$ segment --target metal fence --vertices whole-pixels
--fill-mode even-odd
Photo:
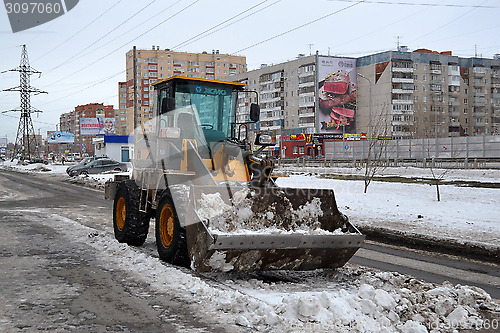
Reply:
[[[500,135],[494,135],[492,136],[477,136],[438,138],[393,140],[379,141],[376,145],[372,145],[372,159],[374,150],[381,150],[380,155],[380,159],[416,159],[447,158],[456,158],[460,159],[469,158],[500,158]],[[357,160],[367,159],[370,149],[370,141],[364,140],[359,141],[325,142],[325,159],[334,159]]]

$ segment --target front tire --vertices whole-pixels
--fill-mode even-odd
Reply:
[[[160,259],[169,263],[181,266],[189,267],[190,262],[187,248],[186,235],[185,229],[180,226],[179,220],[177,215],[172,197],[168,190],[163,193],[156,210],[155,232],[157,248]]]
[[[139,189],[133,180],[126,180],[118,184],[117,190],[114,201],[113,210],[113,223],[115,238],[121,243],[126,243],[132,246],[139,246],[143,245],[147,237],[149,226],[150,216],[147,214],[139,211],[139,199],[140,191]]]

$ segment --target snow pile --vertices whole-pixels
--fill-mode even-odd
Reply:
[[[203,275],[163,263],[156,256],[151,236],[142,248],[131,247],[117,242],[112,235],[112,231],[102,232],[56,214],[46,214],[42,211],[37,211],[40,221],[76,243],[94,247],[96,257],[107,270],[125,270],[135,282],[140,281],[150,286],[157,293],[181,300],[186,305],[186,311],[206,316],[205,320],[242,326],[250,331],[274,332],[450,332],[456,329],[481,327],[484,323],[480,309],[499,310],[499,305],[493,301],[489,295],[479,288],[458,285],[454,286],[446,282],[440,285],[422,282],[409,276],[388,272],[384,272],[348,265],[343,268],[331,271],[291,272],[283,271],[262,273],[273,279],[260,279],[259,275],[216,273]],[[33,211],[16,210],[22,213],[33,215]]]
[[[321,224],[319,220],[323,215],[320,198],[315,198],[294,209],[290,200],[283,191],[274,191],[271,203],[267,201],[252,189],[241,189],[234,192],[231,199],[223,199],[221,193],[202,193],[196,204],[196,212],[203,221],[208,221],[210,230],[215,233],[270,233],[275,234],[295,232],[313,232],[319,234],[328,234],[329,232],[321,229]]]

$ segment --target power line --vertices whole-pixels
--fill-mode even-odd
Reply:
[[[235,22],[232,22],[222,27],[202,36],[195,39],[189,42],[184,42],[178,45],[186,46],[195,42],[199,40],[207,37],[234,24],[238,23],[247,18],[264,10],[282,1],[278,0],[262,8],[243,17],[239,20]],[[210,30],[213,28],[209,29]]]
[[[41,56],[35,59],[34,61],[36,61],[44,57],[60,47],[80,33],[90,26],[99,19],[115,7],[121,2],[124,0],[120,0],[112,6],[92,21],[88,24],[78,31],[61,43],[55,47],[50,49],[50,50]]]
[[[124,47],[148,33],[155,29],[169,20],[183,12],[201,0],[196,0],[191,3],[185,7],[170,16],[166,19],[162,21],[146,31],[124,44],[91,63],[84,67],[83,67],[68,76],[72,76],[80,72],[89,67],[106,58],[119,50]],[[66,79],[66,77],[65,77],[50,84],[49,84],[45,86],[50,86]]]
[[[58,99],[43,103],[40,105],[45,105],[61,100],[74,95],[98,85],[115,77],[126,72],[126,70],[123,70],[121,71],[95,83],[85,88],[80,88],[77,92],[70,94],[64,96]]]
[[[450,4],[423,3],[415,3],[395,1],[382,1],[366,0],[365,3],[370,4],[396,5],[420,6],[440,7],[444,7],[467,8],[483,8],[485,9],[500,8],[500,6],[493,6],[473,5]],[[356,2],[356,0],[330,0],[328,1],[342,2],[346,2],[351,3]]]
[[[91,43],[80,51],[76,53],[71,57],[67,60],[53,68],[49,70],[45,72],[48,73],[68,63],[81,58],[85,56],[89,53],[83,55],[83,52],[87,50],[93,46],[125,24],[133,18],[139,14],[151,5],[158,0],[152,0],[152,1],[147,4],[147,5],[143,7],[128,18],[112,29],[95,41]]]
[[[358,5],[364,2],[366,0],[360,0],[353,4],[338,10],[306,23],[291,29],[279,34],[247,47],[232,53],[233,55],[235,54],[254,47],[287,34],[294,31],[298,30],[304,27],[312,24],[339,13]]]
[[[247,9],[216,25],[202,32],[197,35],[192,37],[185,41],[174,46],[172,49],[176,49],[186,44],[187,44],[194,39],[222,25],[251,10],[255,8],[268,1],[269,0],[265,0]]]
[[[209,35],[226,28],[231,25],[247,18],[263,10],[272,6],[281,1],[281,0],[276,1],[273,3],[245,16],[238,21],[227,25],[220,28],[194,40],[191,39],[198,37],[207,31],[213,30],[212,29],[219,26],[224,23],[229,21],[254,8],[255,8],[268,0],[266,0],[234,16],[230,19],[226,20],[220,24],[217,25],[196,36],[189,39],[179,45],[183,44],[187,45],[198,40],[206,37]],[[127,71],[123,71],[111,77],[96,81],[89,87],[85,88],[84,90],[102,83],[122,73]],[[66,95],[59,99],[41,104],[43,105],[51,103],[74,95],[82,90],[81,88],[78,88],[78,92],[72,94]],[[178,1],[171,6],[165,9],[166,10],[181,1]],[[49,85],[57,84],[57,81]],[[75,89],[71,88],[67,90]],[[143,9],[147,7],[146,5]],[[189,42],[186,44],[184,43]]]
[[[348,44],[352,42],[360,39],[365,38],[379,31],[391,26],[400,22],[405,21],[410,17],[414,16],[428,10],[428,8],[427,8],[420,10],[412,13],[412,14],[405,16],[400,19],[395,21],[380,28],[370,30],[370,32],[357,37],[349,37],[349,40],[342,43],[337,42],[335,46],[338,47],[342,45]],[[438,4],[444,2],[444,0],[441,0],[441,1],[436,4]]]
[[[471,12],[478,8],[478,6],[474,6],[471,10],[468,11],[454,19],[439,27],[434,29],[431,31],[411,41],[412,42],[418,41],[419,40],[431,34],[433,34],[437,31],[440,30],[445,27],[458,20],[467,15]],[[482,2],[481,5],[489,1],[490,0],[486,0]]]

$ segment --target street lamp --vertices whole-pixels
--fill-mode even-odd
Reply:
[[[357,73],[358,76],[368,81],[369,85],[369,115],[368,134],[368,138],[372,139],[372,83],[370,79],[363,75],[359,73]]]

